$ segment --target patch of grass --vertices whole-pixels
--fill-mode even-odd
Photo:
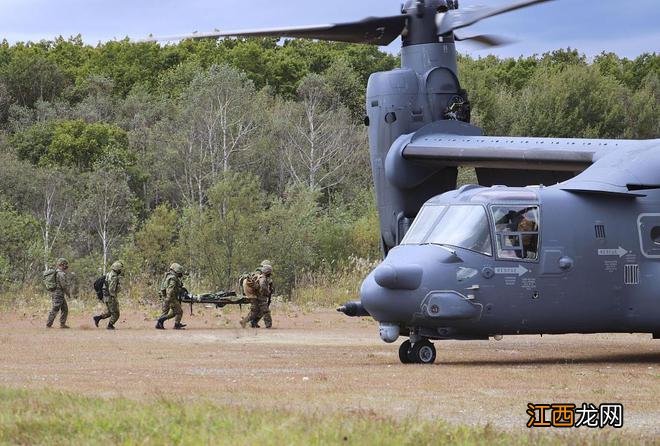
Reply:
[[[325,271],[306,274],[301,274],[292,293],[291,302],[307,309],[320,308],[335,308],[340,304],[359,299],[359,292],[363,279],[379,264],[380,260],[373,261],[359,258],[351,258],[347,264],[339,267],[329,268]]]
[[[46,305],[50,306],[50,298],[47,293],[40,288],[29,285],[15,289],[5,290],[0,294],[0,309],[5,310],[11,309],[17,311],[17,312],[31,310],[40,310],[46,307]]]
[[[213,444],[305,445],[330,444],[365,445],[422,445],[429,444],[488,445],[629,444],[635,440],[618,433],[597,431],[588,435],[573,433],[569,435],[550,434],[538,431],[525,431],[521,433],[505,433],[497,431],[489,425],[482,427],[451,426],[441,421],[416,420],[411,418],[392,420],[372,411],[355,412],[329,416],[299,414],[283,411],[248,410],[232,407],[218,406],[208,402],[161,399],[149,402],[141,402],[124,399],[106,399],[84,397],[60,392],[13,390],[0,388],[0,444],[57,445],[61,444],[186,445]]]

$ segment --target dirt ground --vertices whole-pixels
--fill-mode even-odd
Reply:
[[[378,337],[376,323],[367,319],[351,319],[330,310],[307,313],[300,310],[280,308],[274,310],[276,329],[240,329],[238,308],[222,311],[197,308],[195,316],[185,315],[186,331],[156,331],[152,314],[140,311],[122,317],[115,332],[94,327],[90,317],[78,315],[70,317],[71,330],[45,329],[45,314],[0,314],[0,386],[37,389],[47,388],[103,397],[204,399],[245,408],[277,408],[307,413],[371,413],[388,417],[413,416],[479,425],[489,422],[497,429],[525,429],[527,403],[622,403],[624,407],[624,430],[651,436],[660,435],[660,340],[652,340],[650,335],[583,335],[506,337],[501,341],[437,341],[438,359],[434,366],[400,365],[397,354],[398,345],[385,345]]]

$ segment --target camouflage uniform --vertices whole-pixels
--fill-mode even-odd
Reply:
[[[272,328],[272,319],[269,306],[274,288],[273,282],[270,275],[263,273],[258,277],[259,295],[257,300],[258,304],[258,314],[253,319],[257,324],[261,318],[263,318],[266,328]]]
[[[243,281],[243,293],[251,302],[250,309],[247,316],[243,318],[240,322],[241,326],[245,327],[248,322],[250,322],[251,326],[256,328],[257,324],[256,320],[258,316],[259,312],[258,293],[258,289],[248,284],[248,280]],[[260,274],[260,270],[257,268],[258,274],[256,271],[252,275]]]
[[[47,327],[52,327],[54,321],[58,312],[60,312],[60,327],[67,328],[66,323],[68,315],[68,306],[65,295],[70,297],[70,291],[66,274],[61,265],[58,265],[56,273],[56,282],[57,286],[55,290],[51,291],[52,307],[47,320]]]
[[[269,264],[263,265],[257,269],[256,291],[250,288],[252,287],[244,286],[245,293],[247,297],[254,299],[251,305],[249,314],[245,318],[241,320],[241,325],[245,326],[247,322],[251,323],[252,327],[258,328],[258,323],[263,317],[266,328],[272,328],[272,319],[269,307],[272,294],[274,291],[274,287],[272,279],[270,275],[272,268]]]
[[[104,297],[103,300],[107,308],[106,312],[98,316],[93,317],[98,327],[98,321],[103,319],[110,318],[108,325],[108,329],[114,329],[114,325],[118,320],[120,316],[118,297],[118,295],[121,289],[120,278],[121,270],[124,266],[119,262],[115,262],[112,267],[112,269],[105,277],[105,284],[103,290]]]
[[[175,324],[180,324],[183,315],[183,311],[179,299],[180,294],[183,288],[183,284],[181,280],[174,272],[170,271],[166,275],[161,286],[161,292],[164,298],[162,309],[162,314],[160,318],[163,322],[170,319],[175,318]]]

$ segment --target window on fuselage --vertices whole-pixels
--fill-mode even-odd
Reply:
[[[482,206],[474,205],[461,205],[443,206],[425,205],[416,218],[411,228],[402,241],[402,245],[436,244],[462,248],[492,256],[492,248],[489,224],[485,210]]]
[[[539,206],[512,206],[496,205],[491,207],[495,229],[496,246],[498,258],[516,260],[538,260],[539,244],[540,218]]]

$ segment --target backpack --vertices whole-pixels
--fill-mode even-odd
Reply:
[[[257,294],[258,286],[258,276],[253,273],[244,273],[239,276],[238,282],[238,289],[239,293],[243,295],[246,294],[245,291],[246,288],[251,291],[251,294]]]
[[[170,272],[167,272],[164,277],[159,289],[159,296],[164,300],[167,296],[167,288],[170,278],[175,277],[177,277]]]
[[[51,292],[57,290],[58,286],[57,275],[57,270],[53,269],[47,269],[43,274],[43,282],[46,290]]]
[[[105,275],[103,275],[96,279],[93,285],[94,290],[96,293],[97,297],[99,300],[103,300],[103,290],[105,285],[105,281],[106,279]]]

